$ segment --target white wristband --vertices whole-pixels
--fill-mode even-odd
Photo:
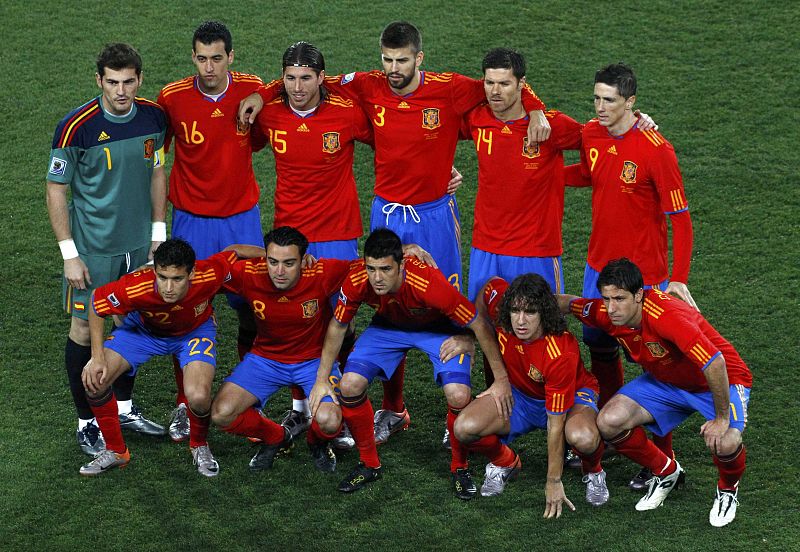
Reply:
[[[75,244],[72,238],[69,239],[62,240],[58,242],[59,249],[60,248],[63,260],[68,260],[80,257]]]
[[[162,242],[166,241],[167,237],[166,226],[166,222],[152,222],[152,234],[151,241],[156,242]]]

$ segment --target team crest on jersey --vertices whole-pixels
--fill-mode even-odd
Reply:
[[[323,152],[333,154],[341,149],[339,137],[339,132],[327,132],[322,134],[323,148]]]
[[[540,156],[540,148],[538,143],[536,143],[529,145],[527,136],[523,139],[522,156],[529,158],[535,158]]]
[[[196,305],[194,308],[194,312],[196,317],[201,315],[206,309],[208,305],[208,299],[200,304]]]
[[[544,381],[544,377],[533,364],[530,364],[528,374],[529,378],[538,383],[542,383]]]
[[[154,155],[155,151],[155,140],[151,138],[144,141],[144,159],[152,159]]]
[[[108,301],[115,307],[119,307],[120,306],[120,302],[117,298],[114,293],[112,293],[107,296]]]
[[[632,184],[636,182],[637,165],[631,161],[624,161],[622,172],[619,178],[624,182],[628,184]]]
[[[317,313],[319,309],[318,299],[313,299],[302,303],[303,315],[304,318],[310,318],[314,317]]]
[[[658,358],[665,356],[667,352],[662,345],[658,342],[646,342],[645,344],[649,350],[653,357]]]
[[[426,108],[422,110],[422,128],[433,130],[441,126],[438,108]]]
[[[67,161],[53,156],[49,170],[50,174],[58,176],[64,176],[67,165]]]

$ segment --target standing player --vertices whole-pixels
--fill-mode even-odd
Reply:
[[[678,461],[666,455],[648,440],[642,426],[646,427],[656,435],[666,435],[694,412],[699,412],[708,420],[700,429],[719,472],[716,496],[708,519],[713,526],[720,527],[733,521],[738,504],[738,486],[745,469],[746,454],[741,435],[746,425],[752,375],[735,349],[693,308],[656,289],[645,290],[642,273],[634,263],[625,258],[610,261],[598,275],[597,288],[602,299],[583,299],[572,296],[559,296],[559,304],[563,312],[570,312],[583,322],[614,337],[646,372],[627,384],[603,407],[598,418],[598,426],[604,438],[614,445],[620,453],[652,471],[648,492],[636,505],[637,511],[650,510],[660,506],[677,481],[683,471]]]
[[[257,76],[228,71],[234,59],[231,34],[225,25],[217,21],[206,21],[195,30],[192,40],[192,60],[197,69],[197,74],[169,84],[162,89],[158,100],[168,117],[167,150],[174,138],[175,159],[170,174],[169,199],[173,205],[172,236],[183,238],[191,244],[199,258],[206,258],[232,244],[263,245],[260,213],[258,202],[260,192],[252,167],[252,153],[265,147],[266,138],[256,129],[237,124],[236,114],[240,100],[255,91],[263,83]],[[255,334],[255,324],[245,302],[229,294],[228,303],[237,310],[239,319],[238,342],[240,356],[251,347]],[[177,405],[170,427],[170,436],[178,442],[188,437],[188,423],[180,376],[180,368],[175,361],[175,371],[178,388]]]
[[[208,259],[195,262],[195,253],[189,244],[179,239],[170,239],[161,244],[154,254],[154,268],[135,272],[95,290],[89,318],[92,346],[92,358],[83,370],[82,378],[90,404],[106,440],[106,449],[79,470],[82,475],[97,475],[116,467],[125,468],[131,457],[121,434],[115,397],[110,385],[125,371],[136,373],[141,365],[155,355],[177,355],[184,374],[184,387],[188,402],[188,414],[191,420],[190,449],[199,473],[209,478],[218,475],[219,467],[210,450],[207,439],[210,418],[211,392],[216,363],[216,329],[211,302],[229,276],[236,254],[231,251],[216,254]],[[127,315],[123,325],[115,330],[104,344],[104,318],[110,315]]]
[[[142,61],[137,51],[125,43],[107,44],[97,58],[96,82],[102,94],[68,114],[57,126],[51,151],[46,196],[49,218],[64,260],[63,305],[72,318],[65,350],[65,362],[70,388],[79,418],[77,436],[78,443],[85,454],[94,455],[104,450],[104,442],[86,398],[81,379],[82,369],[91,357],[87,308],[93,288],[105,284],[146,263],[154,248],[166,238],[165,215],[165,178],[161,162],[165,123],[164,113],[156,104],[135,96],[142,82]],[[124,377],[119,380],[115,389],[120,398],[120,421],[124,428],[152,435],[163,435],[164,428],[144,418],[131,403],[133,378]],[[71,191],[71,204],[67,202],[67,187]]]
[[[364,260],[353,267],[343,284],[333,318],[328,327],[318,374],[310,399],[313,413],[322,398],[335,395],[327,379],[349,323],[354,317],[360,305],[365,302],[377,310],[367,330],[362,333],[348,358],[341,384],[342,413],[352,433],[359,451],[360,463],[337,487],[341,492],[352,492],[381,477],[381,465],[378,457],[373,425],[373,408],[366,394],[368,385],[377,376],[389,380],[403,356],[413,347],[427,353],[433,364],[435,383],[442,387],[448,404],[448,427],[451,431],[457,415],[470,401],[470,358],[464,353],[445,362],[440,356],[443,342],[459,331],[450,322],[473,330],[495,374],[495,384],[481,395],[491,396],[500,415],[507,420],[511,407],[511,391],[500,354],[490,326],[484,318],[476,315],[474,306],[447,281],[441,272],[411,258],[404,258],[399,237],[389,229],[378,229],[369,236],[364,247]],[[451,471],[457,497],[468,500],[477,492],[468,469],[466,449],[451,438],[452,450]]]
[[[547,430],[548,461],[545,517],[560,517],[563,503],[575,510],[566,496],[561,482],[565,440],[578,451],[582,463],[587,501],[594,506],[604,505],[609,496],[605,481],[606,475],[600,463],[604,447],[596,425],[597,408],[596,399],[598,389],[596,380],[583,366],[577,341],[567,329],[547,281],[538,274],[528,273],[515,278],[511,284],[501,278],[492,278],[485,285],[477,303],[478,311],[495,323],[501,353],[509,374],[514,402],[510,419],[501,418],[488,397],[478,398],[467,407],[455,421],[455,437],[472,451],[483,453],[490,459],[481,491],[482,496],[494,496],[502,493],[507,482],[521,471],[520,457],[506,445],[517,437],[538,428]]]
[[[375,197],[372,204],[370,229],[388,227],[397,233],[404,243],[417,243],[430,252],[452,285],[461,290],[463,286],[459,218],[456,200],[448,186],[463,114],[485,99],[482,82],[452,73],[438,73],[419,70],[424,58],[420,31],[410,23],[398,21],[385,26],[380,38],[383,71],[361,72],[325,79],[331,91],[355,99],[368,115],[374,131],[375,149]],[[408,414],[403,404],[402,392],[404,364],[384,391],[383,410],[376,413],[375,432],[382,443],[391,433],[408,427]],[[544,105],[527,86],[523,97],[526,110],[531,111],[530,142],[544,141],[549,135],[549,126],[542,112]],[[253,121],[253,115],[247,116],[249,109],[256,111],[262,103],[262,98],[249,98],[240,108],[240,117]],[[259,90],[265,102],[273,99],[276,91],[269,87]]]

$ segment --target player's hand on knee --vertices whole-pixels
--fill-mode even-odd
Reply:
[[[64,260],[64,275],[70,286],[75,289],[82,290],[86,289],[87,285],[91,285],[91,280],[87,266],[80,257]]]
[[[328,381],[322,381],[324,382],[317,381],[312,388],[308,398],[310,410],[311,410],[312,416],[316,416],[317,409],[325,396],[330,396],[335,404],[339,404],[338,397],[334,389]]]
[[[92,394],[97,394],[104,386],[107,373],[107,365],[102,361],[91,358],[84,368],[81,374],[81,378],[85,389]]]
[[[673,295],[679,298],[698,311],[700,311],[686,284],[675,281],[671,281],[666,288],[665,293]]]
[[[490,387],[478,395],[477,399],[486,396],[491,396],[495,402],[499,415],[505,420],[509,420],[513,406],[513,397],[510,384],[507,378],[496,379]]]
[[[701,427],[700,432],[704,439],[707,446],[712,452],[717,453],[721,450],[723,439],[729,427],[729,421],[726,417],[725,419],[715,418],[704,423]]]
[[[546,507],[543,516],[545,518],[559,518],[563,510],[565,504],[570,510],[575,511],[575,508],[571,501],[566,497],[563,485],[560,479],[556,480],[552,480],[548,477],[545,488],[546,502]]]
[[[474,339],[470,335],[454,335],[445,340],[440,347],[440,360],[445,363],[454,358],[463,354],[467,354],[474,358],[475,350]]]

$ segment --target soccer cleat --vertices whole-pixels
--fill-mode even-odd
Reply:
[[[290,410],[285,413],[281,423],[291,434],[293,439],[296,440],[301,434],[309,429],[311,424],[311,418],[306,416],[301,412],[294,410]]]
[[[661,477],[653,475],[648,482],[649,487],[647,493],[637,503],[635,507],[636,511],[643,511],[652,510],[662,505],[669,492],[675,487],[683,470],[677,460],[673,460],[676,468],[674,472],[668,475]]]
[[[582,467],[581,458],[570,448],[568,448],[565,454],[564,465],[565,467],[573,469],[579,469]]]
[[[106,449],[101,452],[91,461],[80,468],[80,474],[86,476],[95,476],[110,470],[116,467],[123,468],[130,462],[130,454],[127,448],[124,453],[119,453]]]
[[[643,468],[629,481],[628,487],[633,491],[643,491],[647,489],[650,478],[652,478],[652,472],[647,468]],[[685,472],[682,472],[679,477],[675,487],[682,487],[685,483]]]
[[[593,506],[602,506],[609,500],[609,491],[606,482],[606,472],[602,469],[600,472],[587,474],[583,476],[582,480],[586,485],[586,501]]]
[[[521,470],[522,465],[519,456],[517,455],[512,465],[507,467],[501,467],[489,462],[486,466],[485,478],[480,490],[481,496],[498,496],[503,492],[507,482],[515,478]]]
[[[119,419],[120,425],[122,429],[136,432],[143,435],[154,436],[162,436],[167,433],[166,429],[162,426],[144,417],[136,406],[132,406],[131,411],[126,414],[120,414]]]
[[[352,450],[355,446],[355,441],[349,429],[346,424],[343,424],[343,427],[341,431],[331,442],[333,447],[337,450],[343,451]]]
[[[88,455],[93,457],[105,450],[105,442],[101,432],[94,419],[81,429],[76,430],[76,436],[78,444],[83,452]]]
[[[445,431],[443,435],[442,442],[442,447],[447,450],[451,450],[452,447],[450,441],[450,434],[449,429],[445,428]]]
[[[190,448],[194,463],[197,467],[197,471],[202,475],[209,477],[213,477],[219,475],[219,465],[212,454],[208,445],[202,445],[202,446]]]
[[[177,442],[181,442],[187,440],[190,435],[190,422],[187,411],[187,406],[184,404],[179,404],[173,411],[171,415],[168,431],[168,433],[172,441]]]
[[[331,473],[335,472],[337,459],[330,442],[326,442],[314,445],[309,444],[309,447],[314,463],[316,469],[324,473]]]
[[[382,471],[381,467],[375,468],[366,467],[363,463],[359,462],[357,466],[350,472],[347,477],[340,482],[337,488],[340,492],[350,493],[362,489],[369,483],[376,481],[382,477]]]
[[[722,527],[730,523],[734,520],[739,502],[737,497],[738,493],[738,489],[735,491],[717,489],[716,494],[709,516],[709,521],[712,526],[717,527]]]
[[[401,412],[396,412],[389,410],[381,409],[375,412],[374,417],[374,432],[376,445],[381,445],[388,441],[389,437],[393,434],[397,432],[406,430],[409,426],[410,422],[410,417],[406,408]]]
[[[460,500],[470,500],[475,497],[477,493],[477,489],[470,472],[469,468],[458,468],[455,472],[451,472],[451,477],[455,494]]]
[[[293,445],[293,440],[291,434],[288,429],[284,427],[284,438],[281,442],[274,444],[260,444],[257,452],[252,458],[249,463],[249,469],[255,472],[272,468],[276,454],[283,449],[289,450]]]

